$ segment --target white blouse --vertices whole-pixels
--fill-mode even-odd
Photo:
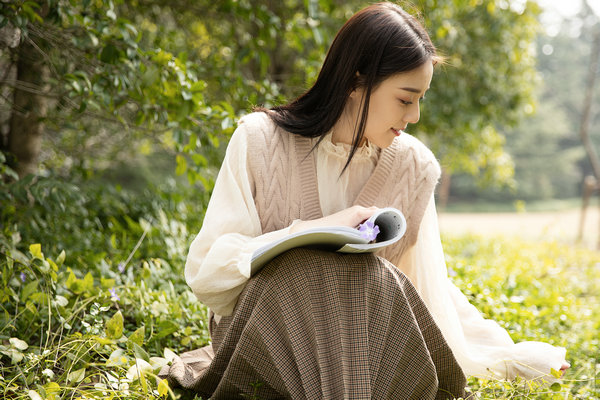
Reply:
[[[444,335],[466,375],[512,379],[518,375],[530,379],[549,374],[551,368],[558,370],[565,361],[566,349],[539,342],[525,342],[514,344],[507,332],[494,321],[484,319],[478,311],[448,278],[433,195],[422,220],[416,244],[406,251],[397,267],[407,275],[415,286]],[[246,135],[233,135],[230,142],[209,203],[201,230],[191,244],[185,268],[185,278],[195,295],[217,315],[230,315],[242,290],[250,276],[250,261],[253,251],[266,244],[289,234],[290,227],[264,234],[253,199],[246,169]],[[332,142],[330,133],[317,148],[317,173],[320,203],[324,215],[330,215],[353,205],[354,200],[375,168],[381,149],[370,143],[358,149],[344,174],[339,176],[350,150],[350,145]]]

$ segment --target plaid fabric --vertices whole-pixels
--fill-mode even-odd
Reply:
[[[341,254],[305,249],[294,249],[276,258],[247,283],[232,317],[223,317],[213,333],[214,358],[207,363],[209,349],[203,348],[176,358],[169,370],[164,372],[172,385],[180,385],[212,399],[232,399],[255,394],[261,399],[441,399],[465,396],[465,377],[446,342],[416,291],[407,278],[388,262],[371,254]]]

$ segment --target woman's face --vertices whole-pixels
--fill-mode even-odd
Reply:
[[[370,142],[381,148],[389,147],[396,136],[399,136],[409,123],[417,123],[420,117],[420,101],[429,88],[433,73],[433,63],[427,62],[421,66],[410,71],[391,76],[380,83],[371,94],[367,120],[364,135]],[[350,117],[350,121],[357,121],[360,101],[364,92],[364,88],[359,88],[352,93],[347,104],[348,117]],[[334,141],[351,143],[352,139],[336,133],[347,132],[352,123],[340,132],[334,126]]]

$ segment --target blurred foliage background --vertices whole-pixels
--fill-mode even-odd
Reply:
[[[171,177],[174,163],[176,172],[209,191],[228,138],[238,118],[257,105],[277,105],[302,93],[315,78],[328,46],[339,26],[366,1],[306,0],[263,1],[225,0],[216,2],[160,1],[111,1],[21,0],[2,3],[0,24],[2,28],[0,122],[0,146],[4,176],[12,171],[21,176],[31,172],[83,180],[105,174],[132,188]],[[599,29],[598,18],[585,3],[579,14],[564,22],[562,29],[551,36],[539,25],[540,7],[533,1],[483,0],[420,0],[399,3],[421,17],[441,53],[447,57],[447,65],[439,67],[423,108],[422,121],[409,130],[429,144],[443,164],[444,176],[439,192],[439,202],[481,198],[504,201],[578,197],[583,177],[591,171],[578,135],[593,33]],[[594,141],[598,143],[599,117],[594,115],[590,126]]]
[[[360,0],[223,0],[217,1],[153,0],[5,0],[0,2],[0,253],[0,392],[7,398],[54,399],[85,395],[89,398],[154,398],[180,396],[150,377],[172,354],[207,343],[206,310],[190,293],[183,279],[183,266],[189,243],[198,231],[226,145],[238,118],[259,105],[280,105],[305,91],[315,79],[332,37],[347,18],[369,2]],[[440,207],[460,201],[515,202],[579,197],[583,178],[593,172],[577,132],[581,123],[587,71],[600,22],[585,1],[579,14],[563,21],[561,28],[549,34],[539,22],[541,10],[535,1],[483,0],[416,0],[398,2],[422,20],[447,63],[438,68],[424,104],[420,123],[408,129],[431,147],[445,169],[438,193]],[[579,329],[586,335],[574,337],[569,319],[537,318],[540,312],[573,314],[584,304],[599,304],[593,278],[599,261],[595,252],[575,252],[552,244],[534,248],[504,243],[502,248],[476,238],[450,240],[449,261],[473,300],[489,316],[507,320],[507,328],[520,339],[545,340],[574,349],[573,382],[553,388],[559,397],[595,398],[597,392],[597,331],[600,321],[595,310]],[[473,380],[470,385],[485,398],[515,398],[555,398],[553,393],[518,382],[505,386]],[[540,288],[571,275],[572,270],[546,272],[556,260],[585,272],[585,279],[572,279],[562,303]],[[592,111],[589,130],[593,143],[600,144],[600,116]],[[532,264],[537,272],[518,284],[510,280]],[[527,304],[527,314],[510,314],[516,298]],[[487,264],[503,249],[514,256],[498,264]],[[517,294],[502,297],[507,286]],[[544,256],[551,249],[565,255]],[[503,280],[509,264],[512,278]],[[480,275],[482,271],[500,271],[495,275]],[[149,380],[136,371],[143,366]]]

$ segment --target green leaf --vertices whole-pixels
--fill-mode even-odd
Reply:
[[[67,382],[73,383],[77,383],[81,381],[85,378],[85,375],[86,367],[79,369],[78,370],[69,372],[68,376],[67,377]]]
[[[12,338],[10,338],[9,341],[12,347],[18,350],[23,351],[27,349],[28,348],[28,344],[24,341],[18,338],[14,337]]]
[[[128,337],[131,342],[140,346],[143,344],[145,336],[145,327],[143,326],[139,328]]]
[[[32,244],[29,246],[29,250],[32,255],[34,258],[43,260],[44,258],[43,254],[41,251],[41,244],[37,243],[38,244]]]
[[[145,351],[142,347],[135,343],[131,343],[131,344],[133,348],[134,354],[137,359],[142,359],[145,361],[149,362],[150,360],[149,354]]]
[[[60,295],[56,295],[55,300],[56,305],[63,307],[65,307],[67,306],[69,302],[68,301],[65,297]]]
[[[106,13],[107,17],[114,21],[117,17],[113,9],[108,9]]]
[[[169,391],[169,388],[168,383],[166,379],[162,379],[159,383],[157,389],[159,395],[162,396],[167,396]]]
[[[187,101],[192,99],[192,94],[190,92],[183,90],[181,93],[183,99]]]
[[[23,353],[17,350],[18,349],[11,348],[11,349],[0,351],[0,354],[3,354],[11,358],[11,363],[15,364],[19,363],[23,358],[24,357]]]
[[[36,307],[33,303],[32,301],[28,301],[25,305],[25,307],[31,314],[36,315],[38,314],[38,311]],[[32,296],[32,300],[37,294],[41,294],[39,293],[34,293]],[[41,302],[42,301],[38,302],[41,303]],[[34,301],[36,301],[35,299]]]
[[[184,174],[187,168],[187,163],[186,159],[181,155],[179,153],[176,157],[176,165],[177,163],[176,171],[176,175],[180,175]]]
[[[82,100],[79,107],[77,111],[79,113],[83,113],[87,108],[87,101],[83,100]]]
[[[95,336],[93,337],[96,342],[102,345],[109,345],[113,343],[114,341],[110,339],[103,337],[97,336]]]
[[[26,284],[21,293],[20,299],[22,303],[23,302],[26,301],[31,295],[33,293],[37,290],[38,283],[37,280],[32,280],[32,281],[27,284]]]
[[[82,281],[82,291],[85,292],[89,292],[93,289],[94,281],[93,277],[91,273],[92,272],[88,272]]]
[[[82,88],[81,87],[79,83],[79,82],[74,80],[74,81],[71,82],[72,89],[73,88],[77,93],[81,93]]]
[[[100,284],[102,288],[107,289],[114,287],[116,282],[115,279],[111,278],[105,278],[101,277],[100,280]]]
[[[32,6],[39,8],[36,3],[32,2],[26,2],[22,4],[21,8],[23,13],[28,16],[28,18],[33,22],[43,23],[43,20],[40,15],[35,12],[32,8]]]
[[[111,354],[106,362],[106,366],[108,367],[115,366],[128,365],[129,363],[129,359],[126,355],[123,349],[119,348],[115,350],[111,353]]]
[[[562,374],[562,371],[557,370],[553,368],[551,368],[551,375],[556,378],[561,378]]]
[[[121,311],[117,311],[110,320],[107,321],[105,331],[107,337],[111,339],[117,339],[121,337],[123,333],[123,317]]]
[[[60,391],[60,386],[58,383],[54,382],[50,382],[44,386],[44,388],[46,392],[47,395],[58,394]]]
[[[46,260],[54,272],[58,271],[58,266],[52,259],[48,258]]]
[[[76,277],[73,271],[69,269],[69,275],[65,283],[65,285],[68,289],[73,291],[73,292],[77,293],[77,291],[75,290],[78,285],[78,281],[79,281]]]
[[[175,332],[179,329],[178,325],[171,321],[162,321],[157,327],[156,331],[157,331],[156,335],[154,335],[153,339],[159,339],[167,336]]]
[[[555,392],[557,392],[561,390],[561,384],[557,382],[554,382],[550,387],[551,390]]]
[[[113,45],[109,43],[102,50],[100,55],[100,59],[101,61],[109,64],[113,64],[119,59],[120,53],[118,49]]]
[[[43,399],[37,392],[33,390],[29,390],[28,393],[29,398],[32,400],[43,400]]]
[[[153,369],[150,363],[142,359],[136,359],[134,364],[129,368],[126,374],[127,378],[133,380],[140,379],[140,382],[143,386],[145,383],[143,379],[144,373],[148,372],[152,372]]]
[[[177,356],[173,351],[165,347],[163,350],[163,354],[165,359],[170,362],[171,361]]]

